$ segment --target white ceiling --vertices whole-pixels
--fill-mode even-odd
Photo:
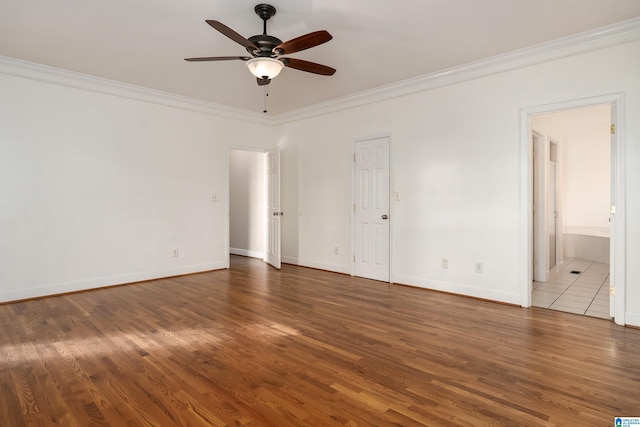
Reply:
[[[268,23],[268,33],[285,41],[316,30],[325,29],[335,37],[330,42],[290,56],[328,65],[338,70],[333,77],[320,76],[286,68],[269,86],[269,114],[277,114],[371,89],[640,16],[640,0],[267,0],[277,8],[277,13]],[[205,24],[205,19],[217,19],[247,38],[262,33],[262,22],[253,9],[260,0],[0,0],[0,55],[11,57],[256,112],[262,110],[264,93],[241,61],[186,63],[185,57],[246,55],[245,49]]]

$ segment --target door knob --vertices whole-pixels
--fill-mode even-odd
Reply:
[[[388,215],[384,214],[386,215],[382,215],[381,218],[384,220],[388,219]]]

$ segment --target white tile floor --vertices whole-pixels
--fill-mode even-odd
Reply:
[[[578,314],[609,319],[609,265],[577,258],[575,259],[566,259],[557,271],[551,274],[548,281],[544,283],[534,281],[532,288],[532,306],[540,307]],[[580,274],[574,274],[570,272],[579,270]]]

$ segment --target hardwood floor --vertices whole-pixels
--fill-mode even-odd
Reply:
[[[506,425],[538,426],[613,425],[614,416],[640,416],[640,330],[617,326],[612,321],[535,308],[525,309],[287,265],[279,272],[254,259],[232,257],[232,269],[48,298],[0,305],[0,426],[267,426]]]

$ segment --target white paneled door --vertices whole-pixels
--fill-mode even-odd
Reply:
[[[267,199],[266,208],[266,222],[267,226],[266,241],[265,261],[274,267],[280,269],[281,267],[281,218],[283,214],[280,205],[280,154],[279,150],[275,150],[266,152],[266,183],[267,187],[266,192]]]
[[[384,137],[354,142],[354,275],[382,281],[390,281],[390,176],[389,172],[390,162],[390,137]]]

